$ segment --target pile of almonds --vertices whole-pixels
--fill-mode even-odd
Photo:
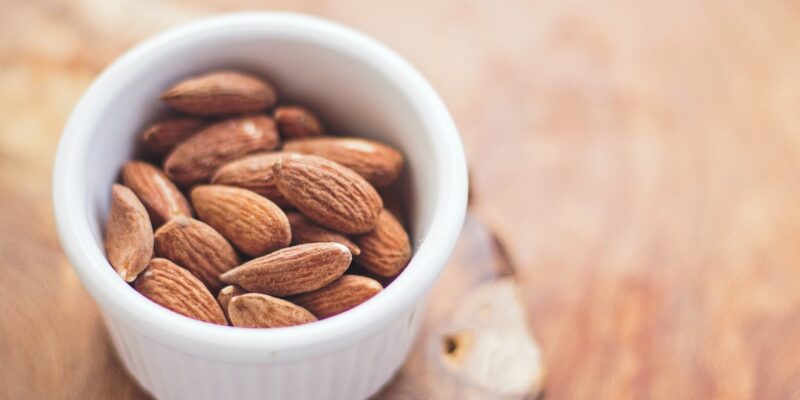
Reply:
[[[146,161],[130,161],[122,167],[121,184],[114,184],[106,233],[106,254],[113,268],[142,295],[164,307],[191,318],[211,323],[256,328],[282,327],[307,323],[342,313],[371,298],[406,267],[411,251],[408,235],[397,217],[399,210],[388,211],[383,205],[399,204],[395,197],[382,198],[379,189],[388,194],[403,169],[403,155],[387,145],[361,138],[328,136],[318,117],[302,106],[278,105],[275,88],[262,78],[235,71],[217,71],[183,80],[162,94],[161,100],[182,114],[153,124],[142,133]]]

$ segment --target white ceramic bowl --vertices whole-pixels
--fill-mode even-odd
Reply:
[[[467,182],[463,151],[455,125],[439,97],[421,75],[403,59],[371,38],[340,25],[317,18],[285,13],[237,13],[202,20],[163,33],[134,48],[107,68],[88,89],[71,116],[62,136],[54,169],[53,193],[55,213],[61,242],[78,276],[101,308],[115,347],[124,365],[145,389],[161,399],[356,399],[368,397],[386,383],[402,363],[417,332],[426,295],[451,254],[466,212]],[[406,183],[410,190],[412,243],[415,253],[408,267],[387,289],[361,306],[336,317],[297,327],[263,330],[232,328],[203,323],[178,315],[145,299],[119,278],[105,259],[102,240],[111,187],[122,164],[132,156],[136,137],[144,125],[165,111],[157,95],[181,77],[221,67],[241,68],[262,74],[278,86],[280,99],[300,101],[318,110],[335,130],[375,138],[402,149],[407,159]]]

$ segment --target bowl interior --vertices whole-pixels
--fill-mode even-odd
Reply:
[[[137,139],[143,128],[168,111],[158,98],[163,90],[182,78],[214,69],[235,69],[253,72],[270,80],[278,89],[281,102],[306,104],[317,111],[334,133],[372,138],[394,146],[403,152],[407,160],[403,183],[408,195],[406,199],[411,232],[425,233],[430,223],[437,194],[436,174],[429,173],[435,167],[431,141],[423,121],[405,92],[391,77],[360,59],[296,36],[268,36],[260,38],[219,35],[207,40],[193,40],[161,48],[157,55],[130,69],[104,104],[97,104],[103,111],[90,129],[91,138],[86,172],[89,176],[85,190],[92,195],[88,200],[92,228],[97,245],[102,248],[102,234],[110,197],[110,186],[117,178],[121,166],[133,156]],[[422,235],[412,238],[414,248],[418,245]]]

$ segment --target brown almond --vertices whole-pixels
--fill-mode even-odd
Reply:
[[[227,325],[222,309],[205,286],[191,273],[170,261],[162,258],[155,258],[150,261],[148,268],[140,275],[135,284],[135,289],[150,300],[170,310],[190,318],[216,324]]]
[[[327,229],[316,224],[298,212],[290,212],[286,213],[292,232],[292,244],[301,244],[323,242],[334,242],[342,244],[348,248],[354,257],[360,254],[360,250],[357,245],[344,235]]]
[[[377,218],[383,206],[381,198],[373,187],[359,175],[335,162],[317,156],[291,154],[280,158],[273,167],[278,187],[290,203],[315,222],[323,226],[345,234],[356,234],[371,231],[377,222]]]
[[[187,139],[200,130],[206,125],[206,121],[200,118],[188,117],[177,117],[156,122],[152,124],[143,132],[142,137],[143,142],[149,151],[153,154],[158,156],[162,156],[172,149],[179,143]]]
[[[344,275],[328,285],[314,291],[295,296],[289,299],[295,304],[305,308],[311,312],[318,318],[322,319],[342,313],[361,304],[377,294],[383,289],[382,285],[375,280],[367,277],[355,275]]]
[[[237,296],[231,299],[228,310],[232,325],[236,327],[251,328],[273,328],[293,326],[313,322],[318,319],[307,310],[288,301],[263,294],[250,293]]]
[[[234,187],[219,185],[202,185],[194,188],[191,193],[192,202],[200,219],[208,224],[220,233],[241,252],[251,256],[257,257],[289,245],[291,241],[291,231],[287,217],[280,208],[268,199],[248,190]]]
[[[320,156],[338,163],[356,172],[376,187],[385,187],[397,180],[403,170],[404,160],[402,154],[391,147],[375,141],[361,138],[345,137],[314,137],[289,141],[284,146],[284,150],[287,151]]]
[[[107,256],[110,263],[125,282],[132,282],[147,266],[153,252],[153,233],[150,220],[145,208],[133,192],[128,188],[115,183],[112,187],[112,193],[109,217],[106,228],[105,245]]]
[[[249,154],[275,149],[279,145],[280,141],[274,122],[270,117],[257,114],[229,119],[209,126],[177,146],[167,157],[164,164],[165,173],[178,184],[187,185],[208,181],[217,168],[230,161]]]
[[[277,187],[274,177],[273,165],[281,156],[287,154],[280,152],[273,152],[271,153],[263,153],[246,156],[228,163],[219,168],[213,176],[211,182],[215,184],[234,186],[250,190],[260,195],[269,199],[281,207],[286,207],[290,205]]]
[[[360,246],[361,254],[354,259],[362,267],[378,275],[389,277],[399,274],[408,263],[411,255],[411,248],[408,235],[403,227],[389,211],[383,210],[373,231],[355,238],[355,242]]]
[[[122,182],[133,191],[142,202],[149,214],[154,227],[157,227],[174,217],[179,216],[192,217],[191,208],[186,198],[161,170],[147,163],[139,161],[133,161],[125,164],[122,169]]]
[[[284,139],[296,138],[300,138],[323,135],[325,130],[319,119],[312,112],[305,108],[300,106],[278,106],[272,114],[279,128],[279,131]]]
[[[225,315],[230,323],[230,319],[228,313],[228,308],[230,301],[233,297],[241,295],[247,293],[237,286],[233,285],[229,285],[222,288],[217,296],[217,300],[221,307]]]
[[[277,97],[274,87],[269,83],[253,75],[234,71],[217,71],[188,78],[179,82],[161,95],[161,99],[174,108],[194,115],[216,115],[253,112],[266,109],[275,104]]]
[[[328,284],[343,274],[349,266],[352,259],[351,253],[345,246],[338,243],[313,243],[289,247],[252,260],[221,275],[221,281],[230,284],[235,284],[248,291],[272,295],[281,297],[315,290]]]
[[[389,286],[398,276],[398,275],[388,277],[376,274],[370,271],[365,268],[354,262],[353,263],[346,273],[348,274],[355,275],[364,276],[372,279],[380,283],[384,288]]]
[[[237,253],[224,237],[210,226],[200,221],[191,218],[181,217],[176,217],[157,230],[155,234],[155,251],[158,256],[168,259],[185,268],[198,278],[213,292],[217,291],[222,285],[219,279],[219,275],[240,264]]]

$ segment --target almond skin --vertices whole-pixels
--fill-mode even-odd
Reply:
[[[277,187],[272,167],[277,160],[287,153],[277,152],[271,153],[261,153],[243,157],[226,164],[219,168],[212,178],[211,183],[216,184],[234,186],[247,189],[269,199],[281,207],[286,207],[291,206]]]
[[[219,185],[202,185],[194,188],[191,193],[191,199],[199,218],[219,232],[240,251],[250,256],[257,257],[289,245],[291,241],[291,231],[287,217],[279,207],[269,200],[249,190],[234,187]]]
[[[166,175],[157,168],[148,163],[137,161],[125,163],[122,170],[122,182],[133,191],[142,202],[149,214],[153,226],[157,227],[174,217],[179,216],[191,217],[192,213],[189,203],[173,182],[168,179]]]
[[[360,251],[359,247],[347,237],[343,235],[320,226],[316,224],[301,214],[296,212],[288,212],[286,214],[289,221],[292,233],[292,244],[301,244],[323,242],[334,242],[342,244],[348,248],[353,256],[359,255]]]
[[[305,308],[314,314],[317,318],[324,319],[342,313],[359,305],[379,293],[383,288],[381,284],[375,280],[367,277],[355,275],[344,275],[326,286],[311,292],[295,296],[290,299],[293,303]]]
[[[237,285],[246,290],[280,297],[313,291],[328,284],[343,274],[347,269],[352,259],[351,253],[345,246],[338,243],[313,243],[289,247],[250,261],[221,275],[221,280],[226,283]]]
[[[168,260],[161,258],[155,258],[150,261],[147,270],[139,276],[135,284],[135,289],[150,300],[168,309],[193,319],[221,325],[227,325],[222,309],[206,287],[194,276],[186,270]]]
[[[112,187],[112,193],[109,217],[106,227],[105,246],[108,259],[110,263],[125,282],[132,282],[147,266],[153,252],[153,233],[150,220],[145,208],[133,192],[129,188],[115,183]]]
[[[385,187],[397,180],[403,170],[404,160],[402,154],[396,150],[379,142],[361,138],[343,137],[316,137],[288,141],[284,146],[284,150],[287,151],[320,156],[338,163],[356,172],[376,187]]]
[[[156,122],[151,125],[143,132],[142,137],[143,142],[149,151],[153,154],[158,156],[162,156],[172,149],[179,143],[187,139],[199,131],[206,125],[206,121],[200,118],[188,117],[176,117]]]
[[[275,328],[299,325],[316,321],[316,317],[308,311],[288,301],[262,294],[251,293],[238,296],[231,299],[228,310],[232,325],[236,327],[251,328]]]
[[[191,218],[181,217],[176,217],[157,230],[155,234],[155,251],[158,256],[168,259],[190,271],[214,293],[221,288],[222,284],[219,280],[219,275],[240,264],[239,257],[234,249],[221,234],[205,223]]]
[[[280,133],[284,139],[301,138],[312,136],[317,136],[325,134],[325,130],[319,119],[310,111],[304,107],[296,106],[278,106],[272,114],[279,128]]]
[[[355,262],[353,263],[346,273],[346,274],[364,276],[372,279],[380,283],[384,288],[389,286],[399,275],[388,277],[379,275],[372,272],[366,269]]]
[[[358,264],[369,271],[378,275],[389,277],[399,274],[407,265],[411,255],[411,248],[408,235],[403,227],[389,211],[383,210],[373,231],[355,238],[356,242],[361,250],[361,254],[355,259]]]
[[[228,308],[230,301],[233,297],[241,295],[247,293],[240,288],[234,285],[229,285],[221,289],[217,297],[217,300],[221,307],[228,321],[230,321],[230,318],[228,314]]]
[[[344,234],[356,234],[369,232],[374,228],[380,211],[383,207],[382,200],[374,188],[361,176],[337,163],[320,157],[292,154],[280,158],[273,167],[278,187],[288,201],[314,222]]]
[[[217,168],[228,162],[248,154],[275,149],[281,143],[274,122],[269,116],[255,114],[247,116],[229,119],[209,126],[177,146],[167,157],[164,164],[165,173],[179,185],[188,185],[208,181]]]
[[[253,75],[232,71],[216,71],[182,80],[161,95],[161,99],[174,108],[194,115],[216,115],[253,112],[270,108],[277,101],[277,95],[273,86],[267,82]]]

